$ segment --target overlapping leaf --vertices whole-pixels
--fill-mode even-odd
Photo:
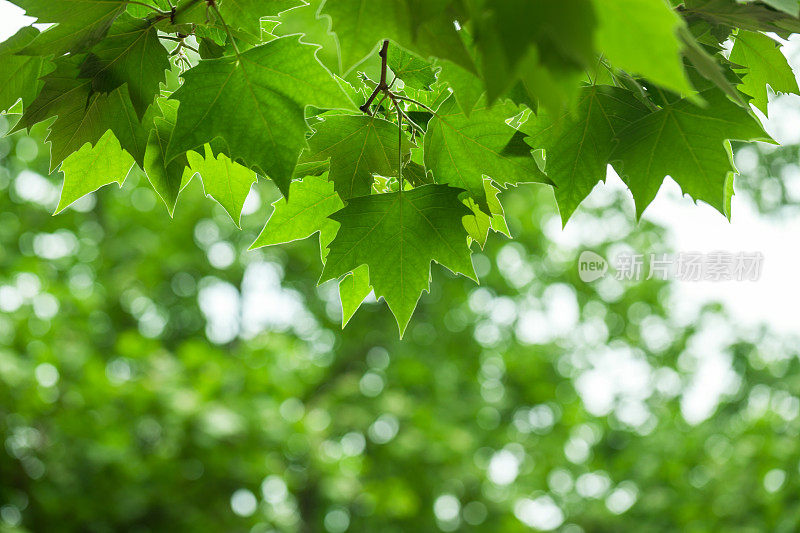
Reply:
[[[614,147],[616,134],[629,124],[647,115],[649,111],[632,93],[623,89],[606,86],[592,86],[583,89],[576,111],[568,110],[555,117],[544,111],[529,119],[520,129],[528,136],[526,140],[534,149],[544,148],[546,156],[545,174],[556,184],[555,195],[564,225],[578,206],[598,182],[605,179],[609,157]]]
[[[330,74],[315,58],[313,48],[300,43],[296,37],[283,37],[253,48],[235,56],[206,60],[184,74],[184,84],[172,95],[180,104],[175,129],[167,149],[166,160],[171,160],[188,150],[193,150],[218,137],[223,137],[231,158],[270,177],[286,193],[308,130],[304,115],[305,107],[311,105],[322,108],[347,108],[353,105]]]
[[[459,190],[445,185],[427,185],[408,191],[352,198],[345,208],[330,216],[342,226],[331,244],[321,281],[337,278],[345,275],[362,265],[368,265],[370,282],[377,297],[383,297],[397,319],[401,335],[404,331],[420,296],[429,286],[431,261],[436,261],[454,272],[475,279],[461,218],[471,212],[458,200]]]
[[[219,8],[220,12],[227,24],[241,29],[253,35],[257,36],[261,36],[261,19],[268,16],[275,15],[281,12],[305,4],[299,0],[222,0],[219,4]]]
[[[343,70],[348,71],[363,61],[379,44],[383,39],[391,39],[424,58],[435,56],[447,59],[467,69],[473,68],[471,59],[454,26],[455,14],[450,8],[451,0],[326,0],[319,11],[332,18],[332,29],[337,34],[340,45]]]
[[[399,160],[400,142],[397,125],[380,118],[363,115],[332,115],[314,127],[316,131],[309,141],[310,151],[302,157],[303,162],[331,160],[329,178],[342,199],[369,194],[372,187],[373,176],[377,174],[387,177],[396,177]],[[404,159],[408,154],[412,144],[403,137],[402,152]]]
[[[51,65],[47,58],[39,56],[26,56],[16,54],[35,39],[40,32],[31,26],[23,28],[8,40],[0,44],[0,112],[7,110],[21,99],[26,106],[35,99],[42,87],[41,77],[51,70]]]
[[[719,90],[713,89],[700,94],[707,104],[704,108],[684,99],[648,115],[624,128],[617,136],[619,143],[611,155],[612,164],[631,190],[636,204],[637,215],[641,215],[655,197],[665,177],[669,175],[681,186],[682,190],[696,200],[703,200],[728,217],[731,188],[727,185],[734,169],[728,140],[770,140],[756,119],[746,111],[729,100]]]
[[[56,25],[49,28],[38,38],[24,49],[23,53],[34,55],[44,55],[86,51],[104,37],[114,21],[125,9],[127,2],[122,0],[12,0],[12,2],[25,10],[26,15],[37,18],[37,23],[55,23]]]
[[[766,115],[768,110],[767,84],[771,87],[773,91],[787,93],[799,93],[798,85],[794,74],[785,57],[781,52],[777,44],[772,38],[760,33],[741,31],[736,36],[729,60],[736,64],[746,67],[740,87],[742,92],[752,97],[751,102]]]
[[[541,172],[530,154],[520,156],[504,153],[504,148],[515,134],[515,130],[504,122],[518,112],[515,106],[505,103],[490,107],[482,106],[475,108],[469,118],[460,110],[452,96],[442,104],[429,124],[425,137],[424,152],[425,168],[433,173],[434,180],[438,183],[446,183],[464,190],[488,213],[488,205],[482,177],[487,176],[500,185],[528,182],[550,183],[549,179]]]
[[[40,94],[25,111],[16,129],[28,128],[39,122],[58,116],[50,126],[50,132],[47,139],[51,144],[51,169],[55,169],[61,161],[87,143],[93,144],[99,140],[107,130],[112,130],[122,146],[138,163],[143,160],[146,141],[146,135],[132,106],[126,86],[120,87],[107,94],[93,93],[90,79],[78,79],[79,66],[82,60],[81,56],[68,56],[59,60],[55,70],[43,78],[44,84]]]
[[[132,104],[140,118],[152,103],[159,89],[159,84],[165,81],[165,71],[170,68],[167,51],[159,41],[155,25],[146,20],[139,19],[123,14],[112,27],[107,37],[93,48],[81,67],[80,77],[92,79],[92,90],[99,92],[109,92],[124,84],[127,85]]]

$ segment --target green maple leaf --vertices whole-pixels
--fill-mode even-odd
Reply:
[[[334,189],[333,184],[326,176],[307,176],[301,180],[292,181],[289,198],[281,197],[272,204],[274,209],[262,231],[249,249],[253,250],[261,247],[286,243],[307,238],[319,233],[320,251],[323,262],[328,253],[328,246],[336,234],[338,224],[328,217],[342,208],[344,204]],[[342,328],[347,324],[371,290],[367,266],[362,265],[344,276],[339,283],[339,290],[343,316]]]
[[[426,170],[432,171],[435,183],[446,183],[466,190],[482,209],[489,211],[483,180],[485,175],[501,185],[528,182],[553,183],[543,174],[529,154],[521,156],[504,153],[504,148],[517,132],[504,121],[518,113],[517,107],[507,102],[499,103],[491,107],[480,106],[475,108],[469,117],[459,110],[454,98],[450,97],[439,108],[434,118],[430,121],[424,140],[424,162]]]
[[[0,44],[0,112],[5,111],[12,107],[17,101],[21,99],[25,107],[35,99],[42,87],[41,77],[52,70],[51,64],[47,58],[36,56],[24,56],[15,54],[31,42],[39,35],[39,31],[32,27],[24,27],[6,41]]]
[[[120,144],[112,132],[108,130],[94,146],[87,144],[82,147],[64,160],[61,166],[61,171],[65,174],[59,202],[54,214],[58,214],[78,199],[110,183],[116,183],[121,187],[124,181],[134,164],[133,158],[121,148]]]
[[[305,162],[330,160],[329,178],[335,185],[336,190],[342,199],[369,194],[373,183],[373,175],[377,174],[387,177],[397,176],[397,170],[399,159],[399,138],[397,125],[380,118],[364,115],[331,115],[315,126],[316,132],[309,140],[310,149],[300,160]],[[402,149],[404,159],[410,151],[411,144],[404,136]]]
[[[252,185],[257,179],[256,174],[249,169],[232,161],[228,157],[221,153],[215,156],[209,144],[204,147],[205,157],[193,151],[187,152],[187,159],[192,173],[199,173],[203,183],[204,193],[218,202],[226,211],[236,225],[240,228],[241,212]]]
[[[397,320],[401,335],[405,330],[421,293],[429,288],[431,261],[436,261],[454,272],[476,279],[461,219],[471,211],[458,200],[460,190],[442,185],[427,185],[406,191],[352,198],[345,207],[330,217],[341,225],[330,248],[320,282],[346,275],[362,265],[368,265],[370,282],[377,297],[384,298]]]
[[[342,328],[344,328],[366,298],[372,291],[369,279],[369,268],[365,265],[361,265],[351,272],[347,273],[339,282],[339,292],[342,309]]]
[[[600,0],[594,0],[595,10],[598,20],[596,39],[599,51],[616,67],[632,73],[640,74],[665,88],[680,93],[689,93],[693,90],[685,75],[681,56],[682,44],[678,37],[677,32],[684,24],[680,16],[661,0],[615,0],[611,2]]]
[[[729,140],[771,140],[756,119],[744,109],[733,103],[719,90],[711,89],[699,94],[708,105],[700,107],[685,99],[669,105],[631,124],[617,134],[619,142],[610,158],[614,167],[631,190],[636,204],[637,216],[640,216],[656,195],[666,175],[671,176],[692,199],[705,201],[730,218],[730,178],[735,169],[732,164]]]
[[[122,0],[13,0],[11,2],[26,10],[26,15],[37,18],[37,23],[56,23],[56,25],[47,29],[34,41],[21,52],[32,55],[44,55],[86,51],[103,38],[116,18],[125,10],[127,2]]]
[[[306,106],[311,105],[321,108],[353,108],[352,104],[330,73],[316,59],[313,47],[300,43],[297,37],[284,37],[250,49],[236,56],[205,60],[182,75],[186,82],[171,96],[180,102],[176,126],[167,150],[167,161],[189,150],[195,149],[217,137],[224,139],[232,159],[274,180],[284,194],[288,193],[289,186],[300,152],[306,144],[307,125],[304,114]]]
[[[230,26],[238,28],[253,35],[261,37],[261,19],[268,16],[274,15],[292,8],[305,5],[302,1],[296,0],[222,0],[219,4],[218,8],[225,22]]]
[[[263,229],[250,248],[252,250],[260,247],[286,243],[307,238],[316,233],[320,232],[320,242],[321,254],[324,258],[328,245],[336,233],[336,223],[327,217],[342,208],[344,204],[335,190],[332,182],[324,175],[319,176],[307,176],[300,180],[292,181],[288,197],[281,197],[272,204],[274,209]]]
[[[389,48],[388,52],[387,63],[395,75],[403,81],[405,85],[416,89],[425,90],[430,90],[432,84],[436,83],[436,75],[430,63],[424,60],[418,56],[396,46]]]
[[[376,50],[381,40],[390,39],[424,58],[435,56],[448,59],[468,69],[472,68],[472,62],[453,24],[456,18],[450,10],[451,0],[326,0],[320,9],[320,13],[331,17],[333,30],[338,37],[343,71],[348,72]]]
[[[67,56],[57,61],[55,70],[43,78],[44,84],[41,92],[26,110],[15,130],[26,128],[55,116],[56,120],[50,125],[47,140],[51,145],[51,170],[55,169],[61,161],[87,143],[94,144],[111,128],[122,146],[139,163],[143,160],[147,134],[142,127],[130,101],[126,86],[122,86],[107,94],[93,93],[90,80],[77,78],[81,56]]]
[[[531,118],[521,126],[521,131],[527,135],[526,142],[535,149],[544,148],[546,158],[545,174],[556,184],[555,195],[564,226],[574,211],[599,181],[605,180],[610,155],[615,145],[614,136],[627,125],[647,115],[649,111],[630,91],[608,86],[591,86],[583,89],[576,109],[563,112],[555,116],[545,112]]]
[[[730,61],[747,69],[736,69],[744,73],[740,90],[744,93],[752,97],[751,102],[767,116],[768,110],[768,99],[766,86],[769,85],[774,92],[793,93],[799,93],[799,88],[795,76],[784,55],[780,50],[778,43],[766,35],[742,30],[736,35],[733,48],[730,55]]]
[[[152,23],[123,14],[114,24],[106,37],[92,49],[81,67],[80,78],[92,78],[92,90],[99,92],[109,92],[126,83],[133,106],[140,118],[152,103],[159,90],[159,83],[165,82],[165,72],[171,68],[166,48],[160,43],[156,28]]]
[[[188,167],[187,154],[183,154],[171,160],[166,157],[166,151],[174,131],[178,110],[178,105],[176,101],[161,98],[157,102],[163,116],[155,116],[152,121],[154,126],[149,135],[144,160],[143,168],[153,188],[164,203],[170,215],[173,215],[179,193],[194,173]]]

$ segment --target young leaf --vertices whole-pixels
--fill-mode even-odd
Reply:
[[[377,296],[385,299],[397,320],[401,336],[405,330],[421,293],[429,288],[430,262],[435,260],[452,271],[476,279],[466,241],[466,234],[460,219],[471,212],[458,199],[460,190],[442,185],[426,185],[412,190],[353,198],[343,209],[329,217],[342,225],[332,242],[320,282],[342,276],[362,265],[368,265],[370,282]]]
[[[210,145],[206,144],[204,148],[205,152],[205,157],[193,151],[187,152],[187,159],[192,173],[199,173],[202,181],[205,194],[215,199],[226,211],[236,225],[241,228],[240,222],[242,208],[253,184],[257,178],[256,174],[247,168],[232,161],[226,156],[220,153],[215,157]]]
[[[648,114],[647,108],[629,91],[609,86],[590,86],[583,89],[576,110],[567,110],[556,116],[542,111],[520,127],[527,136],[526,141],[532,148],[544,148],[546,160],[545,173],[556,184],[555,195],[564,226],[574,211],[599,181],[605,180],[609,157],[615,145],[614,136],[626,126]]]
[[[517,107],[505,102],[489,108],[482,105],[474,109],[469,118],[458,109],[454,98],[450,97],[442,104],[429,124],[424,143],[424,160],[426,170],[432,171],[435,182],[449,184],[466,190],[482,209],[489,212],[482,176],[488,176],[500,185],[528,182],[553,183],[539,169],[530,154],[519,156],[504,154],[503,149],[517,132],[504,121],[518,113]]]
[[[735,171],[731,161],[730,149],[725,147],[728,140],[770,140],[757,120],[748,112],[732,102],[719,90],[711,89],[700,94],[707,105],[702,108],[685,99],[669,105],[631,124],[618,133],[619,143],[610,157],[612,164],[633,193],[638,218],[655,197],[666,175],[670,176],[681,186],[682,190],[696,200],[702,200],[729,217],[730,213],[726,207],[729,192],[726,188],[729,174]]]
[[[81,66],[80,77],[92,79],[92,89],[97,92],[110,92],[123,84],[127,83],[132,105],[141,118],[152,103],[159,89],[159,83],[165,82],[165,71],[171,69],[167,51],[159,41],[156,27],[150,22],[123,14],[113,25],[107,37],[94,47]]]
[[[284,194],[288,193],[290,181],[300,153],[306,142],[305,135],[308,129],[304,116],[305,106],[312,105],[321,108],[352,108],[352,104],[333,77],[315,58],[314,48],[300,43],[297,37],[283,37],[253,48],[235,56],[205,60],[184,74],[185,83],[171,96],[180,102],[175,130],[167,150],[168,161],[187,151],[197,148],[217,137],[222,137],[228,145],[230,158],[273,179]]]
[[[108,130],[94,146],[87,144],[64,160],[61,166],[61,171],[65,174],[59,202],[54,214],[58,214],[78,199],[110,183],[117,183],[121,187],[130,170],[134,164],[133,158],[121,148],[120,144],[112,132]]]
[[[742,83],[739,87],[742,92],[752,97],[751,102],[767,116],[768,110],[767,84],[771,87],[773,91],[787,93],[799,93],[798,85],[794,74],[778,45],[772,38],[760,33],[750,32],[742,30],[736,35],[730,57],[731,62],[745,67]]]
[[[333,182],[340,197],[345,200],[355,196],[364,196],[370,194],[374,174],[390,177],[397,176],[399,142],[397,125],[380,118],[364,115],[331,115],[315,126],[316,132],[309,140],[310,151],[302,156],[301,161],[305,162],[330,160],[329,179]],[[404,138],[402,149],[404,158],[409,154],[412,144]]]
[[[31,55],[59,55],[66,52],[76,53],[86,51],[103,38],[118,15],[124,11],[127,4],[125,0],[10,0],[26,11],[26,15],[37,18],[37,23],[56,23],[56,25],[47,29],[20,53]]]

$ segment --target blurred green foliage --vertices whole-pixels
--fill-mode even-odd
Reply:
[[[589,248],[607,256],[626,245],[639,253],[668,252],[663,230],[645,222],[636,227],[614,198],[595,200],[575,216],[580,242],[554,242],[560,223],[549,191],[529,185],[503,193],[514,242],[495,234],[476,261],[481,287],[434,267],[433,293],[424,296],[404,341],[398,341],[392,317],[384,305],[366,304],[342,332],[335,283],[315,287],[321,267],[315,239],[246,252],[266,219],[276,191],[262,181],[245,209],[242,231],[192,182],[172,221],[143,177],[130,175],[121,192],[110,186],[53,218],[60,176],[46,177],[46,150],[37,127],[29,138],[18,133],[0,143],[0,531],[224,531],[228,532],[459,531],[513,532],[549,528],[571,533],[602,531],[794,531],[800,528],[798,423],[800,383],[796,345],[763,329],[752,331],[731,322],[719,306],[707,306],[694,315],[678,312],[669,283],[662,281],[582,283],[575,267],[580,249]]]

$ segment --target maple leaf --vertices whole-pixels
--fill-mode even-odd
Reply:
[[[327,217],[342,208],[344,204],[334,189],[334,184],[324,175],[320,176],[308,176],[292,182],[288,197],[281,197],[273,203],[273,211],[261,232],[250,248],[251,250],[266,246],[286,243],[307,238],[316,233],[320,233],[321,257],[325,255],[328,245],[335,235],[336,223]]]
[[[474,108],[469,118],[458,109],[454,98],[450,97],[439,108],[434,118],[430,121],[424,141],[424,160],[426,170],[432,171],[435,183],[446,183],[466,190],[482,209],[489,211],[483,180],[484,175],[501,185],[528,182],[553,183],[541,171],[529,154],[519,156],[506,154],[503,150],[517,131],[504,121],[518,113],[518,108],[506,102],[489,107],[484,105]]]
[[[545,173],[556,184],[555,195],[564,226],[574,211],[599,181],[605,180],[609,157],[615,145],[614,136],[627,125],[647,115],[649,111],[630,91],[608,86],[591,86],[583,89],[575,110],[568,109],[556,116],[543,112],[531,117],[520,129],[528,136],[525,140],[532,148],[544,148],[546,160]]]
[[[204,148],[205,157],[191,150],[186,154],[189,166],[192,172],[200,175],[203,185],[204,193],[213,198],[224,208],[237,227],[241,228],[241,212],[252,185],[257,179],[256,174],[249,169],[232,161],[222,153],[215,155],[208,143]]]
[[[421,293],[429,288],[430,262],[435,260],[455,273],[476,279],[466,241],[466,233],[461,224],[462,217],[471,213],[457,198],[461,190],[443,185],[424,185],[413,190],[352,198],[344,208],[329,217],[341,225],[330,247],[320,282],[339,277],[353,271],[361,265],[367,265],[371,284],[377,297],[384,298],[397,320],[401,336],[405,330]]]
[[[731,174],[735,171],[731,158],[729,140],[771,140],[757,120],[749,113],[729,100],[723,93],[716,89],[710,89],[699,94],[708,105],[701,107],[684,98],[632,123],[617,134],[619,142],[610,157],[611,163],[633,193],[638,218],[656,196],[665,176],[670,175],[692,199],[706,202],[730,218],[729,203],[732,189],[728,186]]]
[[[767,84],[776,92],[791,93],[797,94],[799,90],[795,76],[785,57],[780,50],[777,42],[764,34],[745,31],[741,31],[736,35],[730,57],[730,61],[746,68],[736,70],[743,73],[742,83],[739,87],[742,92],[752,97],[751,102],[767,116],[768,110]]]
[[[65,174],[59,201],[54,214],[59,213],[80,198],[110,183],[116,183],[121,187],[124,181],[134,164],[133,158],[121,148],[120,144],[111,131],[107,131],[94,146],[87,144],[66,158],[63,162],[60,170]]]
[[[10,0],[26,11],[26,15],[37,18],[37,23],[56,23],[56,25],[47,29],[39,37],[20,52],[31,55],[47,55],[68,52],[76,53],[86,51],[104,37],[114,21],[125,9],[127,2],[122,0]]]
[[[109,92],[126,83],[134,109],[141,118],[152,103],[159,89],[159,83],[165,82],[165,71],[170,69],[167,51],[160,42],[155,25],[145,20],[139,19],[123,14],[113,25],[107,37],[93,47],[81,67],[79,77],[92,79],[92,90],[99,92]]]
[[[331,115],[325,117],[324,121],[315,126],[316,133],[309,139],[310,150],[300,159],[305,162],[330,160],[329,179],[334,183],[336,190],[342,199],[369,194],[373,183],[373,175],[377,174],[387,177],[397,176],[399,141],[397,125],[380,118],[364,115]],[[404,136],[402,150],[404,158],[410,153],[411,144]]]
[[[167,149],[166,160],[171,160],[183,153],[197,148],[217,137],[222,137],[228,148],[230,158],[273,179],[284,194],[288,193],[290,181],[300,153],[306,143],[305,135],[308,130],[304,115],[305,107],[311,105],[321,108],[353,108],[352,103],[329,72],[315,59],[314,48],[303,44],[295,37],[282,37],[234,56],[205,60],[184,74],[184,83],[171,97],[180,102],[175,129]]]

